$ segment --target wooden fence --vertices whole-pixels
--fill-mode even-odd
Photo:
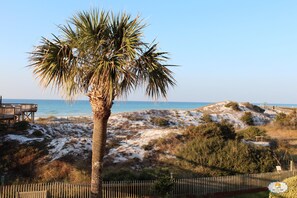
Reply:
[[[280,181],[284,179],[295,175],[294,171],[285,171],[278,173],[277,172],[271,173],[253,174],[229,176],[216,177],[212,177],[185,179],[174,179],[174,188],[171,193],[171,197],[182,197],[187,195],[196,196],[216,193],[221,192],[228,192],[252,189],[266,187],[273,181]],[[53,183],[26,184],[14,185],[5,185],[0,187],[0,198],[16,198],[17,192],[34,191],[42,191],[46,190],[51,198],[90,198],[90,184],[83,185],[55,182]],[[123,198],[152,197],[157,196],[157,192],[153,189],[154,181],[119,181],[117,182],[113,181],[111,182],[104,182],[103,187],[103,195],[107,198]]]

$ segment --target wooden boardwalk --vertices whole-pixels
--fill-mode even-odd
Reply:
[[[0,121],[3,121],[8,123],[9,125],[12,121],[14,123],[18,121],[27,121],[34,122],[35,114],[36,111],[37,113],[38,105],[36,104],[16,103],[2,103],[2,98],[0,95]]]

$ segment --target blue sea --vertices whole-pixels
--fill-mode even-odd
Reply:
[[[23,99],[3,99],[3,103],[29,103],[38,104],[38,110],[36,114],[37,117],[43,117],[54,116],[58,117],[77,116],[91,116],[92,114],[91,107],[88,100],[78,100],[71,103],[67,102],[63,100],[45,100]],[[212,104],[213,103],[207,102],[154,102],[132,101],[115,101],[115,102],[112,108],[112,113],[130,112],[143,110],[154,109],[159,109],[157,110],[166,109],[189,110]],[[269,104],[267,105],[276,106],[297,107],[297,104]],[[263,105],[262,103],[257,105]]]
[[[37,117],[43,117],[54,116],[58,117],[75,116],[91,116],[92,114],[91,107],[88,100],[78,100],[71,103],[67,102],[63,100],[51,100],[17,99],[3,99],[3,103],[21,103],[38,104],[38,110],[36,114]],[[129,112],[144,110],[153,109],[193,109],[211,104],[206,102],[153,102],[131,101],[115,101],[112,109],[112,113]]]

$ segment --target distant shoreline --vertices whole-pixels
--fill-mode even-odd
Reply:
[[[72,103],[67,102],[63,100],[48,100],[40,99],[42,100],[32,99],[34,100],[26,99],[3,99],[3,103],[29,103],[38,104],[38,109],[36,113],[36,118],[44,118],[52,116],[59,118],[76,117],[92,117],[92,110],[88,100],[77,100]],[[157,110],[191,110],[210,105],[216,103],[208,102],[176,102],[154,101],[115,101],[112,110],[112,114],[127,112],[132,112],[148,110],[154,109]],[[280,104],[258,103],[252,103],[262,107],[267,106],[273,108],[273,106],[283,108],[297,108],[297,104]]]
[[[78,100],[73,103],[68,103],[63,100],[47,100],[11,99],[4,99],[2,103],[29,103],[38,104],[38,109],[36,113],[36,117],[47,117],[51,116],[60,117],[87,116],[92,116],[92,111],[88,100]],[[170,102],[158,101],[154,102],[136,101],[115,101],[115,102],[112,108],[112,114],[120,113],[125,112],[130,112],[146,110],[154,109],[159,110],[175,109],[178,110],[188,110],[197,108],[208,105],[213,103],[199,102]]]

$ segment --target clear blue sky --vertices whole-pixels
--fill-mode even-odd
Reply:
[[[135,0],[107,0],[103,1],[89,0],[52,0],[48,1],[32,0],[21,1],[17,0],[2,0],[0,6],[0,18],[1,22],[0,41],[0,95],[7,98],[61,99],[60,95],[49,90],[43,90],[35,79],[30,68],[27,68],[28,62],[28,52],[32,51],[34,45],[38,45],[42,36],[52,38],[50,33],[59,34],[57,25],[64,24],[66,20],[78,11],[96,8],[117,12],[124,11],[135,16],[139,14],[149,26],[145,30],[145,41],[157,40],[161,50],[170,52],[170,63],[181,66],[173,69],[177,82],[177,86],[169,92],[167,101],[179,101],[214,102],[226,100],[277,103],[297,103],[297,0],[194,0],[190,1],[154,0],[145,1]],[[149,100],[144,96],[143,91],[140,90],[130,95],[126,100]]]

